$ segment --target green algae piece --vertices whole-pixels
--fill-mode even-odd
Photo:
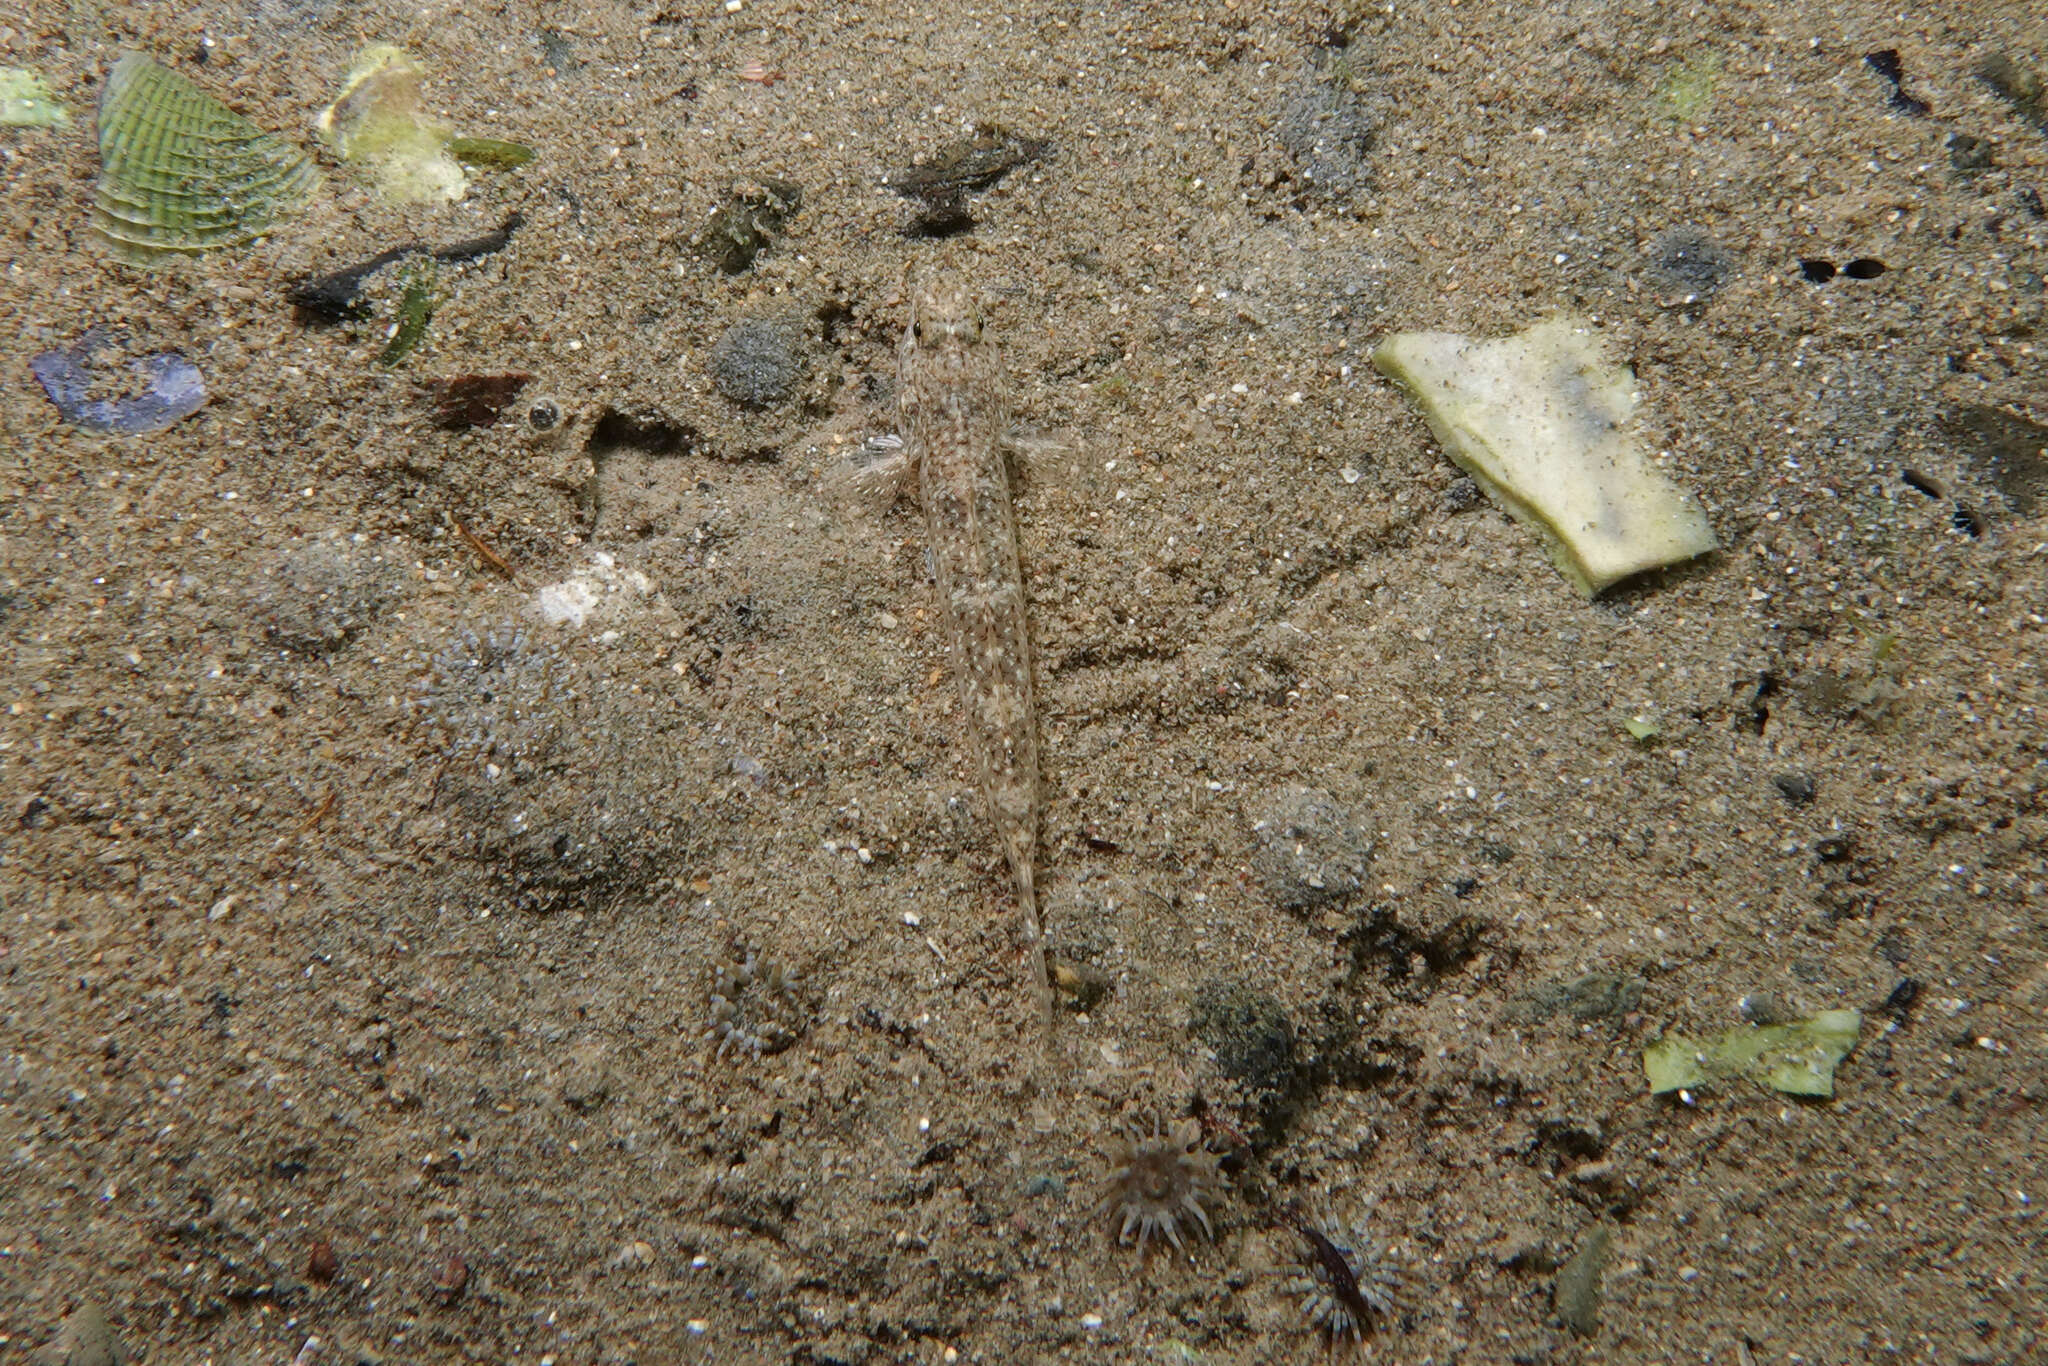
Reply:
[[[113,67],[99,103],[98,130],[101,169],[96,188],[93,229],[126,262],[150,266],[172,256],[246,244],[262,236],[275,220],[305,204],[319,184],[318,172],[301,150],[233,111],[181,75],[138,53],[127,53]]]
[[[1666,1035],[1644,1050],[1643,1062],[1652,1094],[1699,1086],[1731,1076],[1748,1076],[1786,1094],[1832,1097],[1835,1066],[1854,1048],[1863,1021],[1859,1011],[1848,1009],[1822,1012],[1808,1019],[1764,1027],[1740,1026],[1701,1042],[1676,1034]]]
[[[1721,60],[1718,53],[1709,52],[1695,59],[1673,66],[1665,74],[1659,86],[1659,97],[1668,116],[1679,123],[1693,123],[1711,107],[1721,72]]]
[[[456,160],[466,166],[505,170],[517,169],[531,162],[537,154],[533,148],[523,144],[499,139],[457,136],[448,140],[447,149]]]
[[[414,350],[423,338],[437,303],[438,270],[431,258],[415,258],[415,264],[408,269],[398,308],[396,330],[378,357],[379,363],[385,366],[395,366]]]
[[[1408,389],[1447,454],[1511,515],[1538,533],[1557,567],[1587,599],[1634,574],[1687,560],[1718,547],[1699,500],[1656,469],[1628,432],[1636,403],[1634,377],[1627,367],[1609,362],[1585,321],[1562,315],[1508,338],[1481,342],[1450,333],[1403,333],[1389,337],[1372,351],[1373,366]]]
[[[0,67],[0,126],[35,127],[48,128],[68,125],[72,118],[65,106],[54,98],[45,79],[36,72],[14,67]]]

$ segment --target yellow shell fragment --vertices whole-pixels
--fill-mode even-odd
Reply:
[[[303,152],[281,137],[263,130],[179,75],[143,54],[129,53],[115,65],[101,97],[98,114],[101,172],[97,183],[93,228],[122,259],[147,266],[168,257],[245,244],[263,235],[274,221],[305,204],[318,184],[318,172]]]
[[[1449,333],[1405,333],[1389,337],[1372,352],[1373,366],[1408,388],[1447,454],[1510,514],[1539,533],[1558,569],[1588,598],[1637,573],[1687,560],[1718,546],[1698,499],[1656,469],[1628,432],[1636,401],[1633,374],[1606,359],[1586,322],[1562,316],[1505,339],[1480,342]]]
[[[422,65],[407,52],[391,44],[373,44],[359,53],[345,78],[340,96],[318,118],[321,132],[343,160],[369,169],[382,196],[393,203],[461,200],[468,189],[467,175],[450,148],[450,128],[421,112]]]

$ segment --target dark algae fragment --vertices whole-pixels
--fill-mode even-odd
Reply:
[[[365,281],[384,267],[422,249],[416,244],[387,250],[356,264],[325,275],[302,279],[291,286],[287,297],[294,307],[298,321],[304,326],[331,326],[350,320],[360,320],[369,317],[369,306],[360,298]]]
[[[504,249],[525,220],[515,211],[494,231],[436,248],[415,242],[388,249],[362,261],[327,274],[301,278],[286,293],[302,326],[327,326],[369,317],[370,308],[361,295],[370,278],[387,266],[411,256],[424,254],[443,264],[457,264],[480,259]]]
[[[524,223],[523,214],[515,212],[508,215],[499,228],[487,233],[430,250],[430,254],[440,263],[453,264],[476,260],[503,250],[510,242],[513,235]]]

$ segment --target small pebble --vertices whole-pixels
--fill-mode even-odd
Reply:
[[[1693,301],[1705,300],[1719,291],[1737,265],[1736,258],[1717,243],[1702,227],[1682,225],[1667,230],[1650,245],[1649,272],[1666,293]]]
[[[1805,806],[1814,799],[1817,790],[1814,779],[1809,774],[1794,772],[1773,775],[1772,781],[1784,798],[1794,806]]]

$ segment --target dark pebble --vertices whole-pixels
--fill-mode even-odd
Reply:
[[[1954,133],[1947,139],[1947,147],[1952,167],[1959,172],[1969,173],[1990,169],[1995,163],[1993,146],[1986,140],[1967,133]]]
[[[1772,781],[1786,800],[1795,806],[1802,806],[1811,802],[1816,794],[1816,783],[1809,774],[1789,772],[1774,775]]]
[[[1680,225],[1666,230],[1651,245],[1649,252],[1651,273],[1666,291],[1704,300],[1718,292],[1734,270],[1736,259],[1727,249],[1719,245],[1704,228],[1693,225]]]
[[[1853,853],[1854,841],[1849,835],[1830,835],[1814,841],[1813,848],[1816,858],[1823,862],[1833,863],[1845,861]]]
[[[1486,498],[1476,481],[1469,478],[1460,478],[1452,482],[1441,495],[1441,506],[1446,513],[1456,514],[1469,511],[1483,504]]]
[[[1278,999],[1242,983],[1210,980],[1197,987],[1189,1027],[1191,1033],[1215,1053],[1220,1070],[1243,1089],[1248,1107],[1269,1140],[1277,1139],[1295,1112],[1306,1082],[1292,1021]]]
[[[468,1287],[470,1272],[464,1259],[458,1254],[452,1254],[436,1271],[429,1285],[429,1293],[436,1302],[444,1306],[452,1304],[462,1297]]]

